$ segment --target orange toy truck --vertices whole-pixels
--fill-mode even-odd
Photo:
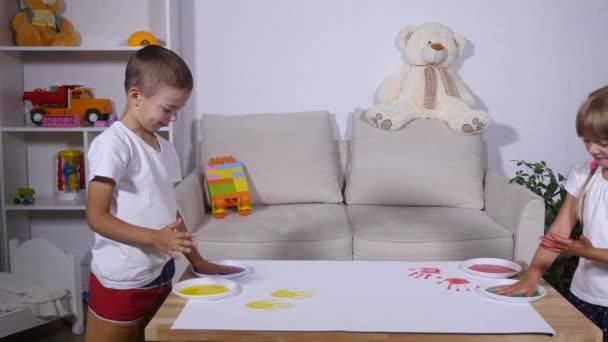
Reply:
[[[36,125],[40,126],[44,115],[76,115],[81,117],[83,124],[85,120],[92,125],[99,120],[108,120],[109,114],[112,113],[112,104],[110,100],[94,98],[91,89],[75,85],[63,85],[59,86],[51,86],[49,91],[42,89],[37,89],[23,92],[23,100],[32,102],[32,108],[29,113],[32,122]]]

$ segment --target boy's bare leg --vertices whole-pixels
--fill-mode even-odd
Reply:
[[[115,323],[106,321],[99,318],[89,310],[87,317],[87,322],[85,332],[85,342],[121,342],[144,341],[144,336],[145,318],[135,323],[125,324]]]

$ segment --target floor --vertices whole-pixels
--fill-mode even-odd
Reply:
[[[0,342],[85,342],[84,333],[79,335],[74,335],[71,330],[71,328],[68,323],[62,320],[59,320],[11,335],[4,338],[0,338]],[[86,317],[86,310],[87,306],[85,302],[83,306],[85,313],[85,319]]]

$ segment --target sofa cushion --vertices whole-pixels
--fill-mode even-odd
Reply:
[[[442,121],[426,119],[414,120],[403,128],[392,132],[372,127],[361,118],[362,111],[355,111],[352,118],[352,154],[347,173],[345,196],[346,203],[351,204],[422,206],[441,206],[482,209],[484,205],[483,198],[483,169],[482,160],[483,143],[480,135],[465,136],[454,133]]]
[[[243,217],[235,213],[230,213],[223,219],[216,219],[210,215],[206,216],[198,227],[196,238],[200,251],[206,258],[217,259],[309,259],[352,260],[352,237],[347,220],[345,206],[341,204],[314,204],[300,204],[261,206],[254,206],[249,216]]]
[[[353,260],[399,260],[416,261],[463,260],[480,257],[513,258],[513,233],[493,220],[483,210],[436,207],[411,207],[360,205],[347,205],[347,214],[353,233]]]
[[[296,203],[336,203],[344,201],[341,190],[340,163],[337,146],[333,138],[331,118],[329,112],[304,112],[302,113],[238,115],[216,115],[204,114],[201,119],[203,163],[207,163],[210,157],[231,155],[243,162],[253,203],[262,205]]]

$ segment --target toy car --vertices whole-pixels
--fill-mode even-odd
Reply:
[[[16,191],[14,201],[15,204],[23,204],[27,205],[30,204],[34,204],[35,202],[34,193],[35,195],[35,189],[31,188],[20,188]]]

